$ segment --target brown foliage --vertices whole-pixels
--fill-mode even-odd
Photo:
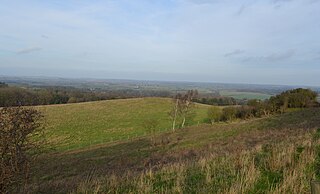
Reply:
[[[13,189],[19,190],[26,183],[28,176],[30,156],[32,150],[35,146],[35,142],[30,137],[37,134],[37,130],[40,126],[40,121],[41,115],[38,111],[31,109],[16,107],[18,108],[4,108],[0,109],[0,152],[1,156],[0,165],[0,193],[7,193]]]

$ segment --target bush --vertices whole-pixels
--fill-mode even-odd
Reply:
[[[237,107],[237,112],[236,117],[242,119],[249,119],[256,116],[257,115],[256,113],[256,109],[254,107],[246,106],[242,106],[238,108]]]
[[[227,121],[231,121],[235,119],[236,118],[237,110],[235,107],[227,107],[223,109],[222,112],[222,120]]]
[[[210,107],[208,110],[208,118],[212,125],[215,122],[217,122],[221,120],[222,112],[222,110],[220,108],[216,107]]]
[[[28,177],[29,165],[30,159],[29,154],[31,150],[36,145],[32,141],[30,137],[31,135],[36,133],[36,129],[39,129],[40,125],[40,121],[41,115],[38,111],[31,109],[19,108],[4,108],[0,109],[0,152],[1,156],[0,165],[1,172],[0,179],[0,193],[8,193],[13,188],[17,190],[25,183]]]

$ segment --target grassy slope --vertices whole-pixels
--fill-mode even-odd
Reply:
[[[161,98],[138,98],[134,99],[113,100],[92,102],[62,105],[39,106],[40,111],[43,112],[46,120],[46,134],[51,147],[61,151],[62,150],[69,150],[83,148],[98,144],[103,144],[107,142],[121,140],[146,135],[147,131],[144,126],[144,121],[147,119],[153,118],[159,121],[158,131],[168,131],[171,127],[171,122],[168,113],[171,108],[171,99]],[[196,107],[196,116],[191,124],[202,123],[207,113],[208,106],[198,104]]]
[[[52,192],[66,192],[74,189],[79,186],[79,182],[86,182],[99,176],[103,176],[113,174],[123,174],[129,171],[134,172],[138,172],[147,168],[160,169],[164,166],[190,160],[196,160],[209,154],[211,156],[222,156],[227,153],[232,154],[238,153],[244,150],[250,150],[269,143],[281,142],[285,139],[295,142],[301,139],[302,136],[311,129],[320,127],[320,109],[306,109],[266,118],[240,122],[215,124],[214,126],[206,125],[194,126],[179,130],[175,133],[162,133],[157,135],[156,146],[152,146],[150,137],[144,137],[101,145],[97,145],[90,148],[55,154],[46,155],[40,158],[33,170],[33,180],[39,184],[35,191]],[[59,157],[59,163],[55,160]]]

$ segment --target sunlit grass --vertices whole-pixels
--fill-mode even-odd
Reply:
[[[160,121],[156,131],[161,132],[170,130],[171,126],[171,120],[168,114],[172,105],[171,99],[163,98],[138,98],[136,99],[112,100],[104,101],[73,104],[59,105],[41,106],[37,107],[44,115],[46,126],[45,133],[51,148],[62,150],[66,150],[77,149],[99,144],[121,140],[124,140],[147,135],[148,131],[144,126],[145,119],[154,119]],[[195,108],[195,118],[188,123],[191,125],[201,123],[205,120],[207,113],[208,106],[198,104]]]

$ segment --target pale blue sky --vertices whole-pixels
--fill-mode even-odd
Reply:
[[[240,83],[314,85],[320,86],[320,0],[152,0],[106,0],[102,1],[94,0],[89,1],[75,0],[71,1],[63,0],[20,0],[0,0],[0,75],[49,76],[162,80],[226,82]]]

